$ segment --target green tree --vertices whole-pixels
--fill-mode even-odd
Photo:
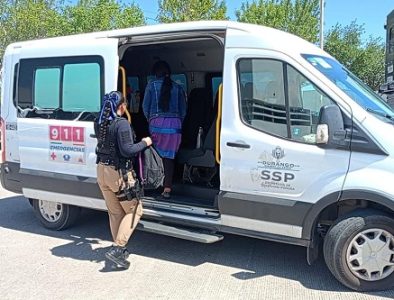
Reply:
[[[1,60],[6,46],[13,42],[25,40],[56,36],[62,33],[62,19],[57,2],[52,0],[0,0],[0,19],[1,23],[0,30],[0,60]]]
[[[71,34],[114,29],[135,26],[145,24],[144,16],[142,11],[138,6],[133,3],[127,6],[114,0],[80,0],[76,5],[64,5],[62,0],[0,0],[0,65],[6,46],[13,42]]]
[[[374,38],[370,36],[364,43],[361,36],[364,34],[364,29],[363,25],[358,25],[355,20],[351,24],[344,27],[338,24],[328,31],[325,40],[324,49],[335,58],[372,88],[376,90],[384,81],[385,55],[385,46],[381,39],[382,38]]]
[[[236,11],[237,21],[258,24],[279,29],[299,36],[311,42],[316,43],[319,38],[319,17],[320,11],[319,4],[319,0],[255,0],[250,3],[249,2],[243,3],[240,9]]]
[[[199,20],[223,20],[227,19],[226,13],[227,9],[226,5],[224,1],[212,0],[159,0],[159,12],[157,17],[158,21],[164,23],[179,22]]]
[[[144,16],[142,11],[137,5],[133,3],[127,6],[118,2],[115,0],[80,0],[75,6],[66,6],[63,11],[63,15],[65,24],[64,31],[68,34],[90,32],[137,26],[145,24]]]

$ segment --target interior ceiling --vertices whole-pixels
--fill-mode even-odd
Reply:
[[[203,39],[172,42],[144,45],[130,46],[125,53],[121,62],[129,74],[150,74],[153,64],[158,60],[166,60],[170,65],[173,73],[193,72],[217,72],[222,70],[223,58],[223,48],[216,40],[212,39]]]

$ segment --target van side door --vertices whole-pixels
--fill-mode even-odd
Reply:
[[[218,201],[223,225],[289,238],[303,238],[302,227],[305,216],[314,203],[328,195],[338,199],[349,166],[350,148],[329,149],[316,144],[316,130],[319,118],[320,108],[325,105],[336,105],[335,96],[319,87],[318,80],[298,63],[282,53],[259,49],[226,49],[225,67],[223,84],[224,88],[221,140],[221,185],[222,195]]]
[[[94,135],[93,121],[98,115],[104,93],[117,89],[118,63],[118,39],[101,39],[73,37],[54,39],[50,45],[48,40],[34,43],[28,47],[23,47],[20,51],[20,57],[17,90],[17,130],[19,141],[20,173],[32,178],[23,183],[25,196],[42,199],[49,198],[48,192],[63,191],[66,183],[71,187],[67,193],[83,193],[87,191],[83,188],[79,189],[77,183],[88,182],[94,183],[96,178],[95,149],[97,141]]]

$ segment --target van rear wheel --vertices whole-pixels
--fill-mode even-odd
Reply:
[[[365,211],[356,211],[351,214],[340,219],[332,226],[325,237],[324,246],[324,256],[327,266],[335,277],[342,283],[353,290],[362,291],[384,290],[394,287],[394,220],[378,211],[367,210]]]
[[[37,199],[32,199],[33,207],[35,214],[44,227],[53,230],[62,230],[67,228],[73,225],[78,217],[80,213],[80,208],[75,206],[54,202]]]

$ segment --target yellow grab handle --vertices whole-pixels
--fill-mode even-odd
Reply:
[[[119,67],[120,72],[121,70],[122,76],[122,93],[125,99],[127,99],[126,82],[127,78],[126,77],[126,71],[124,67],[120,66]],[[125,112],[129,123],[131,123],[131,116],[127,108],[126,112]]]
[[[218,107],[216,123],[216,135],[215,144],[216,142],[215,149],[215,159],[218,164],[220,164],[220,128],[222,112],[222,106],[223,88],[223,84],[220,84],[218,90],[219,94],[218,95]]]

